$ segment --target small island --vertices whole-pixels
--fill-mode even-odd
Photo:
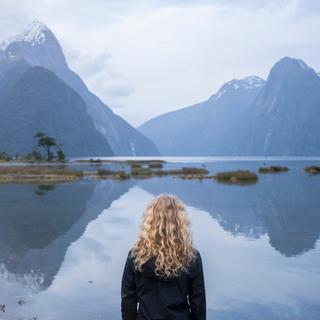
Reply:
[[[320,166],[315,166],[315,165],[313,166],[309,166],[304,168],[304,171],[308,173],[309,175],[313,175],[318,174],[320,173]]]
[[[238,184],[243,185],[254,184],[258,181],[258,177],[257,174],[248,170],[234,170],[236,171],[219,172],[214,176],[213,177],[218,182],[226,184]]]
[[[261,167],[258,169],[259,173],[263,174],[270,173],[289,172],[289,168],[285,166],[270,166],[268,167]]]

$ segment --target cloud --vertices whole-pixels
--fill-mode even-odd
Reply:
[[[0,19],[1,23],[0,34],[0,41],[14,35],[20,31],[22,27],[26,25],[32,18],[32,9],[25,2],[21,2],[20,5],[15,6],[11,1],[0,0]]]
[[[0,38],[21,30],[24,25],[34,18],[41,20],[49,26],[59,39],[71,68],[83,78],[90,88],[120,115],[136,126],[150,118],[159,114],[196,103],[208,98],[225,82],[233,78],[239,78],[254,74],[266,78],[272,65],[283,56],[299,57],[316,69],[320,69],[319,53],[320,41],[316,31],[320,29],[320,5],[317,1],[301,0],[228,0],[120,0],[116,1],[106,0],[79,1],[63,0],[50,0],[8,1],[0,0],[1,8],[1,19]]]
[[[95,56],[90,56],[81,54],[80,52],[74,51],[70,51],[68,52],[69,60],[71,60],[72,65],[77,66],[78,69],[83,77],[86,78],[94,77],[98,74],[104,72],[109,60],[111,59],[111,57],[110,53],[102,53]],[[111,77],[113,75],[107,74],[106,77],[110,76]]]
[[[129,86],[111,86],[107,88],[106,88],[105,92],[108,94],[109,94],[116,97],[127,97],[133,93],[135,91],[134,88],[133,88]]]

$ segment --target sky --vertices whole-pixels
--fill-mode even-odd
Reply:
[[[62,47],[70,68],[80,75],[91,91],[97,95],[117,114],[121,116],[134,126],[138,126],[152,117],[206,100],[226,82],[235,78],[239,79],[251,75],[258,75],[265,79],[274,63],[284,56],[288,56],[301,59],[316,70],[320,72],[320,1],[316,0],[115,0],[0,0],[0,40],[5,39],[23,30],[28,23],[35,19],[42,21],[54,32]]]

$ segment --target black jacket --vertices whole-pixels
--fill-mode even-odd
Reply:
[[[136,270],[134,264],[134,259],[129,251],[122,277],[121,292],[121,311],[123,320],[206,320],[206,304],[204,278],[201,258],[200,253],[196,250],[196,257],[192,262],[189,268],[188,272],[182,272],[180,276],[175,278],[167,279],[159,277],[154,273],[156,257],[151,258],[143,265],[142,272]]]

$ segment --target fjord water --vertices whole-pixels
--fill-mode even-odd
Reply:
[[[207,292],[208,319],[226,320],[237,319],[305,319],[320,320],[320,251],[319,247],[320,227],[320,176],[310,176],[303,171],[304,166],[320,163],[315,160],[281,160],[211,161],[186,159],[184,166],[190,161],[194,165],[205,166],[212,172],[235,169],[249,169],[256,172],[263,163],[287,165],[290,172],[276,174],[260,175],[257,183],[252,185],[230,185],[220,184],[213,180],[186,180],[170,177],[121,181],[106,180],[96,181],[82,180],[77,182],[52,185],[0,184],[0,304],[6,304],[6,312],[0,312],[0,319],[69,319],[120,319],[120,285],[123,266],[127,253],[137,234],[142,212],[150,200],[159,193],[174,193],[185,202],[192,225],[194,242],[202,254]]]

